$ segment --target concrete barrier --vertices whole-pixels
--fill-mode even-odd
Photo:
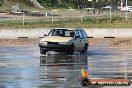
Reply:
[[[21,37],[36,38],[40,38],[44,37],[44,34],[46,34],[52,29],[48,28],[38,28],[36,29],[0,29],[0,38],[8,38],[15,39]],[[118,38],[132,38],[132,29],[103,29],[97,28],[93,29],[89,28],[86,29],[85,27],[84,29],[87,33],[89,37],[90,35],[90,38],[105,38],[103,37],[107,38],[105,37]]]
[[[103,29],[98,28],[94,29],[85,29],[86,33],[87,31],[88,36],[90,36],[96,38],[100,38],[109,37],[122,38],[132,38],[132,29],[113,29],[115,28],[109,29]]]
[[[35,38],[43,37],[45,33],[46,34],[51,30],[49,29],[45,29],[47,28],[43,29],[4,29],[0,30],[0,38],[8,38],[15,39],[21,37]]]

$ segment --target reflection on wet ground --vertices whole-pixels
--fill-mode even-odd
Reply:
[[[126,73],[128,79],[132,79],[132,48],[127,49],[111,48],[93,47],[89,48],[88,52],[84,54],[80,54],[76,52],[73,56],[68,56],[64,53],[58,53],[50,52],[45,56],[40,56],[39,51],[39,47],[36,45],[33,45],[29,46],[16,46],[4,47],[0,47],[0,88],[80,88],[82,87],[79,82],[78,79],[79,78],[81,74],[80,73],[82,67],[84,67],[89,73],[89,77],[92,78],[96,78],[115,79],[124,78]],[[105,88],[105,86],[91,86],[88,88]],[[126,87],[117,87],[120,88],[128,88]]]

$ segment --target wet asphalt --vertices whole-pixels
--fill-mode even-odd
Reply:
[[[0,88],[84,88],[80,85],[79,78],[81,75],[81,70],[83,66],[89,73],[89,78],[104,79],[123,79],[126,77],[131,80],[132,78],[132,48],[117,48],[97,47],[91,47],[89,48],[87,53],[81,54],[77,52],[76,52],[71,56],[67,56],[65,53],[49,52],[45,56],[41,56],[39,53],[39,49],[38,45],[27,45],[21,46],[0,46]],[[115,87],[107,86],[90,86],[87,88],[132,88],[131,86],[119,86]]]

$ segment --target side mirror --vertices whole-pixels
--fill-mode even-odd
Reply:
[[[48,35],[44,34],[44,38],[45,37]]]
[[[75,36],[75,38],[80,38],[80,36]]]

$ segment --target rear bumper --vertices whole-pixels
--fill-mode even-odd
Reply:
[[[64,45],[60,44],[47,44],[45,45],[39,44],[40,49],[46,51],[56,51],[61,52],[65,51],[63,52],[70,50],[71,46],[72,45],[68,45],[62,44]]]

